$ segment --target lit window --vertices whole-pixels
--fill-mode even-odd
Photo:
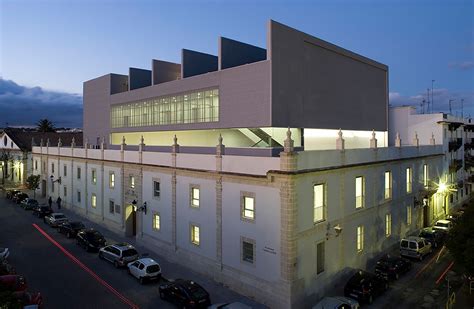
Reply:
[[[191,187],[191,206],[193,207],[197,207],[197,209],[200,205],[200,189],[197,187]]]
[[[53,162],[51,165],[52,173],[56,172],[55,171],[55,166]]]
[[[63,167],[63,176],[66,177],[67,175],[67,167],[65,164]]]
[[[254,241],[249,240],[245,239],[247,240],[242,240],[242,261],[247,262],[253,264],[255,260],[255,255],[254,257],[255,251],[255,245]]]
[[[407,193],[411,193],[412,191],[412,181],[413,177],[412,172],[412,168],[408,167],[407,169],[406,167],[406,191]]]
[[[384,184],[385,182],[385,188],[384,195],[385,199],[390,199],[392,196],[392,178],[391,173],[390,171],[386,171],[385,174],[385,179]]]
[[[91,174],[92,174],[91,179],[92,183],[95,184],[97,183],[97,177],[96,170],[94,169],[92,169]]]
[[[158,231],[159,229],[160,231],[160,215],[159,213],[155,213],[154,215],[153,213],[153,229]],[[199,236],[197,237],[199,238]],[[199,241],[199,239],[197,240]]]
[[[91,198],[91,206],[94,208],[96,208],[97,204],[97,198],[95,193],[92,193]]]
[[[358,252],[362,252],[364,248],[364,226],[358,226],[357,229],[357,250]]]
[[[364,207],[364,191],[365,187],[364,182],[364,177],[360,176],[361,177],[356,177],[355,185],[356,189],[355,188],[356,200],[356,208],[360,208]]]
[[[109,213],[112,213],[113,214],[115,210],[115,204],[113,200],[109,200]]]
[[[191,243],[198,246],[200,245],[200,227],[196,225],[192,224],[191,227]]]
[[[153,181],[153,197],[160,197],[160,182],[158,181]]]
[[[412,209],[409,205],[407,208],[407,225],[411,225],[412,221]]]
[[[423,166],[423,186],[426,188],[428,188],[428,166],[429,165],[425,164]]]
[[[114,172],[110,172],[109,175],[109,188],[113,189],[115,186],[115,174]]]
[[[135,187],[135,177],[133,176],[129,176],[129,184],[130,188],[134,189]]]
[[[77,179],[81,179],[81,168],[79,167],[77,167]]]
[[[325,213],[325,185],[323,184],[316,184],[318,185],[314,185],[313,190],[314,199],[313,203],[313,222],[319,222],[325,220],[324,211]]]
[[[63,188],[63,196],[66,197],[67,195],[67,188],[65,185]]]
[[[245,219],[250,220],[254,220],[255,218],[255,201],[254,197],[247,196],[243,195],[245,196],[242,196],[242,204],[243,202],[242,209],[242,218]]]
[[[321,242],[317,244],[316,249],[316,258],[317,274],[319,274],[323,272],[325,267],[325,242]]]
[[[391,231],[392,223],[391,214],[386,214],[385,219],[385,236],[388,237],[391,235]]]

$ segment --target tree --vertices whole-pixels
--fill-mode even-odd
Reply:
[[[454,259],[456,263],[464,268],[467,274],[474,275],[474,204],[472,201],[466,209],[463,215],[450,231],[446,245]]]
[[[4,186],[5,182],[5,178],[6,180],[9,176],[8,172],[9,164],[9,163],[13,161],[13,157],[10,152],[10,150],[4,149],[2,149],[2,151],[0,154],[0,161],[2,165],[2,183]]]
[[[50,120],[46,119],[40,119],[37,124],[37,131],[40,132],[55,132],[56,130],[54,124]]]
[[[30,175],[26,180],[26,185],[28,189],[33,190],[34,194],[34,198],[36,198],[36,191],[39,187],[40,181],[40,175]]]

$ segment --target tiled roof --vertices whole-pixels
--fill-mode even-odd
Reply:
[[[30,152],[32,149],[32,139],[34,139],[35,145],[39,145],[42,138],[43,140],[43,145],[46,145],[47,138],[48,140],[49,138],[50,146],[57,146],[59,138],[61,138],[62,146],[70,146],[73,138],[75,139],[75,144],[79,146],[83,145],[83,132],[40,132],[24,130],[24,129],[7,128],[3,130],[13,141],[21,150]]]

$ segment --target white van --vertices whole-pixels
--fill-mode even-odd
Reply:
[[[412,237],[405,238],[400,241],[400,255],[407,257],[416,258],[421,261],[426,255],[432,252],[432,248],[429,242],[423,238],[419,237],[411,236]]]

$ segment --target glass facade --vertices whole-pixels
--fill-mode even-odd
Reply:
[[[137,102],[111,106],[111,124],[112,128],[122,128],[164,125],[210,122],[217,122],[219,119],[219,93],[218,89],[208,89],[179,95],[153,98]]]

